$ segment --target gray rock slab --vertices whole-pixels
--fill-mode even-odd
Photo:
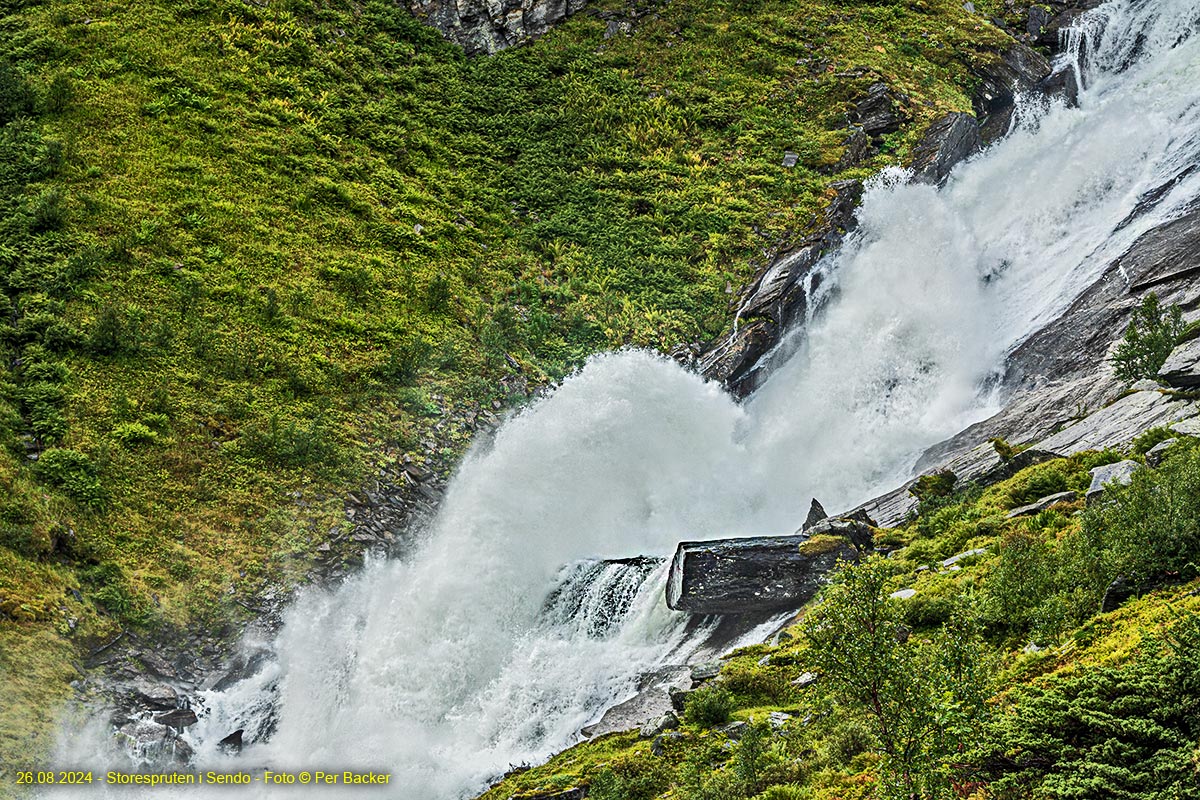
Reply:
[[[1095,503],[1103,494],[1107,486],[1114,484],[1126,485],[1130,483],[1133,473],[1142,466],[1137,461],[1126,460],[1117,463],[1096,467],[1091,470],[1092,481],[1087,491],[1086,500],[1089,505]]]
[[[1070,455],[1087,450],[1096,450],[1124,445],[1150,428],[1166,425],[1196,416],[1198,406],[1193,402],[1180,401],[1158,391],[1136,391],[1093,413],[1038,443],[1036,448]]]
[[[1077,493],[1073,491],[1066,491],[1044,497],[1030,504],[1013,509],[1007,515],[1008,519],[1037,514],[1059,503],[1070,503],[1078,499]]]

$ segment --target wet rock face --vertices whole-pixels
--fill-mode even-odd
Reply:
[[[545,33],[556,24],[584,7],[584,0],[406,0],[407,8],[414,16],[438,30],[448,39],[460,45],[468,55],[492,54],[506,48],[523,43]]]

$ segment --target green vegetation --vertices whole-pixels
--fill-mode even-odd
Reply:
[[[925,124],[943,111],[969,109],[970,65],[993,57],[1005,36],[956,0],[847,5],[837,0],[737,2],[695,0],[665,4],[640,19],[633,35],[605,39],[600,10],[625,13],[623,4],[604,0],[531,46],[471,60],[392,3],[206,0],[160,3],[17,0],[0,7],[0,627],[20,641],[59,637],[73,646],[41,648],[46,674],[65,674],[71,649],[87,651],[125,627],[154,628],[245,617],[238,599],[305,575],[315,549],[342,520],[344,492],[405,458],[451,463],[473,436],[466,412],[514,400],[514,384],[554,382],[596,351],[630,344],[660,348],[713,338],[729,324],[731,303],[763,251],[813,226],[835,179],[861,178],[904,157]],[[863,164],[841,167],[849,105],[879,79],[896,89],[908,123]],[[21,741],[43,741],[46,716],[37,710],[4,721]],[[787,149],[800,155],[796,168],[779,166]],[[0,763],[18,758],[5,738]],[[14,677],[0,674],[2,696]]]
[[[1130,384],[1141,379],[1154,379],[1172,351],[1180,341],[1187,329],[1183,321],[1181,309],[1176,304],[1163,309],[1156,294],[1151,291],[1134,311],[1122,341],[1111,358],[1117,378]]]
[[[629,796],[686,799],[971,798],[1081,800],[1200,797],[1196,756],[1200,738],[1200,581],[1196,576],[1200,441],[1183,436],[1158,467],[1140,469],[1129,486],[1110,486],[1103,501],[1084,510],[1081,501],[1059,504],[1034,516],[1010,519],[1005,514],[1037,494],[1087,488],[1090,468],[1122,458],[1115,452],[1088,453],[1035,465],[987,489],[972,485],[942,497],[928,513],[877,537],[900,550],[844,567],[777,646],[757,645],[731,654],[718,678],[690,695],[682,727],[655,747],[629,733],[584,743],[491,789],[483,798],[533,797],[553,785],[625,786],[612,764],[627,776],[654,776],[652,782],[629,784]],[[1131,595],[1117,610],[1101,614],[1101,597],[1116,577],[1126,580]],[[985,553],[943,568],[941,560],[969,549]],[[891,597],[901,587],[917,591],[910,599]],[[739,729],[725,725],[725,718],[749,724]]]

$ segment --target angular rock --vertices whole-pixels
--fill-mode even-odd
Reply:
[[[905,588],[891,593],[889,597],[893,599],[907,600],[913,597],[918,593],[914,588]]]
[[[818,680],[818,676],[814,673],[806,671],[791,682],[794,687],[801,688],[805,688],[813,684]]]
[[[1109,613],[1117,609],[1127,600],[1135,594],[1135,588],[1122,576],[1118,576],[1106,589],[1101,602],[1101,613]]]
[[[178,695],[176,691],[169,685],[153,682],[140,676],[134,682],[131,687],[136,698],[152,708],[168,710],[176,707]]]
[[[218,748],[224,751],[234,753],[242,751],[244,729],[239,729],[225,737],[218,742]]]
[[[972,115],[960,112],[952,112],[942,117],[930,125],[915,148],[911,168],[916,182],[939,185],[945,181],[953,167],[979,150],[982,144],[977,121]]]
[[[1160,369],[1158,373],[1158,379],[1176,388],[1189,389],[1200,387],[1200,337],[1177,346]]]
[[[1184,436],[1200,436],[1200,417],[1192,417],[1170,426],[1170,430],[1175,433]]]
[[[813,498],[810,505],[810,509],[801,530],[802,532],[807,531],[815,525],[828,518],[828,515],[823,507],[816,498]]]
[[[1167,451],[1180,440],[1176,438],[1170,438],[1159,443],[1144,454],[1145,461],[1148,466],[1153,467],[1159,466],[1162,462]]]
[[[198,720],[194,711],[189,708],[179,708],[153,717],[154,722],[165,725],[180,730],[184,728],[195,724]]]
[[[1126,460],[1117,463],[1096,467],[1091,470],[1092,480],[1086,494],[1086,503],[1091,506],[1101,498],[1107,486],[1115,484],[1127,485],[1131,482],[1133,473],[1142,466],[1137,461]]]
[[[693,685],[699,684],[716,678],[719,674],[722,666],[720,660],[706,662],[694,665],[690,669],[690,677]]]
[[[468,55],[489,54],[527,41],[543,34],[556,24],[584,7],[584,0],[406,0],[407,8],[416,18],[440,31],[446,38],[460,45]]]
[[[793,535],[680,543],[671,565],[667,588],[667,603],[670,608],[698,614],[737,614],[749,612],[798,608],[814,596],[821,586],[825,575],[841,560],[858,560],[858,551],[849,541],[833,536]]]
[[[642,738],[653,738],[666,731],[677,728],[680,724],[679,719],[673,711],[667,711],[656,719],[641,727],[639,734]]]
[[[1077,493],[1073,491],[1065,491],[1044,497],[1030,504],[1013,509],[1006,514],[1009,519],[1036,514],[1060,503],[1071,503],[1078,499]]]
[[[873,138],[897,131],[906,117],[897,108],[899,98],[885,83],[877,82],[869,87],[867,96],[855,103],[855,109],[852,115],[852,121],[858,125],[866,135]]]

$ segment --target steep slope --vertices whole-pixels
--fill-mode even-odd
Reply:
[[[7,2],[0,20],[0,259],[4,272],[3,453],[0,457],[0,619],[4,640],[0,696],[22,699],[3,708],[0,769],[31,763],[48,744],[50,705],[67,693],[63,682],[123,630],[144,634],[195,626],[217,632],[255,614],[256,596],[303,580],[321,546],[350,559],[364,546],[347,540],[346,492],[375,478],[399,483],[401,468],[446,470],[493,408],[523,398],[526,386],[559,378],[595,350],[631,344],[665,348],[712,338],[729,324],[730,300],[764,252],[812,225],[836,178],[862,177],[905,156],[925,123],[947,110],[969,111],[970,65],[994,59],[1004,34],[956,2],[845,5],[837,2],[679,3],[658,7],[598,6],[528,47],[472,60],[390,3],[195,2],[183,3]],[[897,131],[882,133],[860,161],[844,160],[852,105],[880,81],[898,98]],[[213,657],[211,635],[193,645]]]

